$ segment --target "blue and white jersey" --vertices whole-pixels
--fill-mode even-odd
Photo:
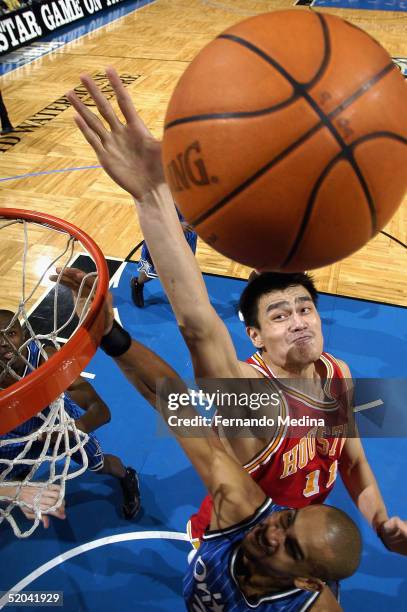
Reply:
[[[45,421],[40,417],[34,416],[29,419],[4,436],[0,436],[0,439],[8,438],[17,438],[25,436],[38,429]],[[27,346],[27,356],[26,358],[29,364],[36,370],[39,366],[41,358],[41,353],[39,348],[35,341],[31,340]],[[24,378],[33,371],[28,365],[26,365],[21,377]],[[49,411],[48,406],[42,411],[45,417]]]
[[[144,272],[149,279],[158,278],[158,275],[156,271],[149,251],[148,246],[144,240],[139,261],[137,270],[140,272]],[[187,230],[189,231],[184,231],[184,236],[192,251],[195,254],[197,246],[197,236],[196,232]],[[176,209],[179,219],[182,224],[185,220],[181,213]]]
[[[200,547],[194,557],[185,576],[183,593],[187,609],[191,612],[245,612],[255,610],[259,612],[303,612],[310,609],[318,597],[320,592],[311,592],[293,587],[283,592],[261,597],[258,601],[247,601],[239,586],[235,572],[235,565],[238,548],[240,543],[251,528],[268,518],[272,514],[286,508],[275,504],[268,497],[263,505],[249,518],[235,526],[223,530],[207,532],[204,536]]]
[[[0,459],[14,460],[23,450],[27,442],[19,442],[13,441],[28,435],[32,432],[38,430],[44,422],[43,417],[35,415],[6,434],[0,436],[0,440],[7,440],[9,443],[0,447]],[[90,432],[89,439],[84,448],[88,458],[88,468],[92,471],[98,471],[103,468],[104,462],[104,455],[98,440],[94,434]],[[35,341],[30,341],[27,347],[27,361],[35,370],[39,367],[41,359],[41,352]],[[66,412],[72,419],[76,420],[83,414],[83,410],[73,401],[69,395],[64,393],[64,408]],[[29,450],[23,455],[27,458],[32,459],[38,457],[42,449],[42,443],[34,442]],[[82,457],[79,451],[71,455],[73,459],[77,464],[82,464]],[[27,364],[21,377],[27,376],[32,370]],[[40,412],[45,418],[48,414],[50,409],[48,405]],[[23,467],[19,465],[14,470],[10,477],[18,472]]]

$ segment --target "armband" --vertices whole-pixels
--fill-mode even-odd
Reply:
[[[119,357],[128,351],[131,345],[132,341],[130,334],[125,330],[114,320],[112,328],[108,334],[103,337],[99,347],[110,357]]]

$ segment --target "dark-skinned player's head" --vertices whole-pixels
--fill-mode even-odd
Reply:
[[[298,510],[289,509],[274,513],[264,521],[253,528],[243,539],[241,547],[245,557],[251,565],[254,574],[273,578],[277,584],[291,586],[308,590],[321,590],[327,580],[340,580],[351,576],[358,567],[361,555],[361,539],[359,529],[350,517],[339,509],[326,505],[311,505]]]
[[[4,369],[1,364],[10,364],[14,370],[18,372],[24,365],[24,361],[16,355],[18,350],[24,342],[24,332],[17,318],[11,326],[10,325],[15,313],[9,310],[0,309],[0,330],[5,330],[0,332],[0,376]],[[0,386],[5,387],[15,382],[15,379],[6,374],[7,379],[3,376],[0,381]]]
[[[323,346],[323,341],[320,316],[317,310],[317,292],[311,277],[304,273],[293,273],[289,274],[274,272],[266,272],[260,274],[248,284],[241,295],[239,307],[244,319],[248,333],[254,346],[258,349],[267,352],[272,356],[273,362],[282,367],[296,366],[303,367],[319,359]]]

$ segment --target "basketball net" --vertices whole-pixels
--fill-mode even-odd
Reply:
[[[83,245],[67,231],[53,228],[48,225],[20,219],[6,219],[0,218],[0,228],[4,234],[6,229],[15,231],[19,226],[23,231],[21,298],[13,317],[7,327],[0,329],[0,337],[9,345],[12,358],[8,360],[0,359],[0,393],[12,384],[10,380],[19,381],[23,379],[13,367],[18,363],[20,373],[23,361],[28,377],[35,368],[27,358],[27,349],[37,347],[43,362],[47,362],[49,358],[44,346],[48,345],[59,351],[61,347],[60,335],[74,320],[79,302],[82,308],[74,334],[81,326],[88,313],[98,283],[98,274],[92,271],[83,280],[71,312],[61,324],[61,310],[58,306],[61,292],[60,280],[64,271],[72,262],[77,244]],[[55,484],[60,486],[59,496],[54,506],[47,508],[47,513],[61,507],[64,498],[66,481],[82,474],[88,468],[88,459],[84,447],[88,440],[88,435],[77,428],[74,421],[65,410],[65,392],[34,416],[30,416],[24,424],[0,436],[0,525],[6,521],[10,524],[16,536],[22,538],[30,536],[41,522],[41,500],[47,488]],[[27,291],[27,264],[30,247],[29,240],[29,227],[34,225],[64,235],[62,252],[46,266],[34,287]],[[56,266],[61,268],[54,290],[51,332],[40,334],[34,330],[28,317],[28,305],[32,303],[43,280],[53,273]],[[8,333],[18,319],[27,337],[20,347],[16,348],[9,338]],[[19,509],[26,508],[36,515],[34,521],[27,526],[27,519]],[[23,498],[29,487],[35,487],[37,492],[29,503]],[[89,294],[83,295],[85,280],[93,276],[93,285]],[[3,495],[4,487],[15,487],[14,496]],[[76,466],[71,459],[75,453]],[[9,384],[2,385],[7,379]]]

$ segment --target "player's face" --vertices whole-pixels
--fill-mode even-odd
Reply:
[[[271,292],[262,296],[259,300],[258,311],[259,329],[251,328],[250,335],[255,345],[259,348],[265,349],[274,363],[283,368],[292,365],[302,367],[316,361],[321,356],[323,341],[320,317],[308,291],[300,285],[295,285],[284,290]]]
[[[253,528],[246,536],[242,542],[242,549],[245,556],[254,566],[259,574],[282,579],[312,576],[314,561],[320,559],[323,552],[327,548],[325,516],[318,506],[310,506],[299,510],[290,509],[274,513],[265,521]]]
[[[24,342],[24,336],[23,331],[18,321],[5,333],[0,333],[0,360],[6,363],[11,362],[12,368],[18,370],[23,364],[23,360],[15,357],[12,346],[18,350]],[[11,319],[0,315],[0,328],[3,329],[7,328]],[[12,382],[15,382],[13,378]]]

